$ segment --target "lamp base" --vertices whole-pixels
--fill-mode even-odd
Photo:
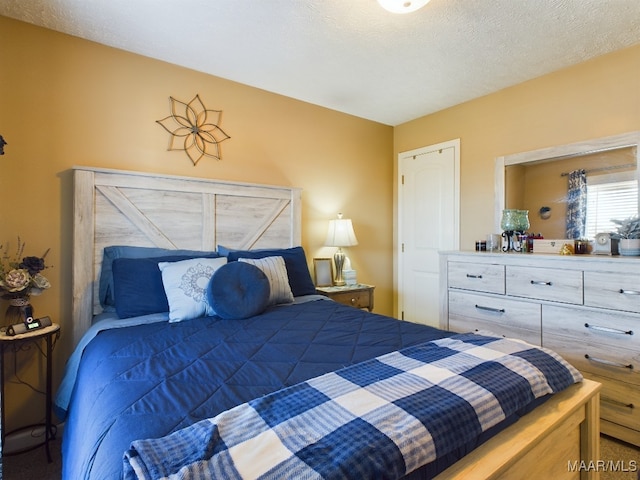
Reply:
[[[343,277],[343,270],[345,259],[345,255],[340,246],[334,255],[334,261],[336,269],[336,274],[334,282],[334,285],[339,286],[344,286],[346,283]]]

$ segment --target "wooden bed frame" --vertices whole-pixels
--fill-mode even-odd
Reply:
[[[72,300],[74,346],[89,327],[93,316],[101,311],[98,299],[98,286],[104,246],[124,245],[203,250],[215,250],[218,244],[233,248],[283,248],[301,245],[301,189],[273,186],[84,167],[74,167],[73,295]],[[595,466],[599,456],[599,383],[586,380],[558,394],[443,472],[438,479],[567,478],[598,479],[599,474]]]

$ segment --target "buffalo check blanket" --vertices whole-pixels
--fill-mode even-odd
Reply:
[[[124,478],[238,479],[323,478],[399,478],[464,444],[539,397],[557,392],[582,379],[579,372],[553,352],[520,341],[472,334],[461,334],[407,348],[324,375],[256,399],[159,439],[139,440],[132,443],[124,458]]]

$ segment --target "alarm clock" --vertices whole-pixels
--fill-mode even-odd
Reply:
[[[605,232],[595,234],[595,239],[593,249],[593,254],[614,255],[618,255],[618,239],[612,238],[610,233]]]

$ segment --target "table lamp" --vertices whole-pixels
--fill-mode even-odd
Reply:
[[[325,246],[338,247],[334,255],[334,259],[336,270],[335,285],[344,287],[345,283],[343,276],[343,270],[345,259],[345,255],[341,248],[358,245],[351,219],[343,219],[340,212],[337,219],[330,220]]]

